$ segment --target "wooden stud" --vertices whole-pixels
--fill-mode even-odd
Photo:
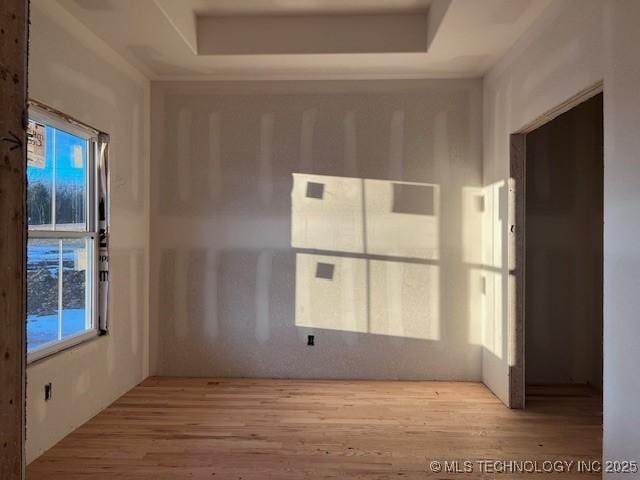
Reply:
[[[4,480],[16,480],[24,478],[25,363],[26,352],[25,345],[25,236],[26,137],[25,118],[27,92],[28,2],[24,0],[3,0],[0,6],[0,267],[0,478]]]

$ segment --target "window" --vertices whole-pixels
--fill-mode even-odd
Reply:
[[[45,110],[32,106],[29,111],[27,174],[28,183],[27,196],[28,235],[27,252],[27,348],[29,361],[43,357],[86,339],[97,335],[96,309],[97,285],[97,251],[96,164],[97,134],[92,130],[83,128]]]

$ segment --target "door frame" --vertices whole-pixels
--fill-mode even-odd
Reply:
[[[508,302],[509,346],[508,357],[509,365],[508,370],[509,404],[510,408],[519,409],[525,408],[525,312],[526,232],[526,135],[564,113],[604,91],[604,81],[600,81],[581,91],[539,117],[519,130],[510,135],[509,194],[508,260],[509,264]]]

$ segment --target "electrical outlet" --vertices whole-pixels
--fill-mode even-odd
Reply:
[[[49,401],[52,397],[52,383],[46,383],[44,387],[45,401]]]
[[[315,345],[314,340],[314,335],[308,335],[307,340],[307,345],[309,346],[313,346]]]

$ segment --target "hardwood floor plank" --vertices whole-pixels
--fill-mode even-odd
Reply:
[[[524,410],[509,410],[481,384],[448,382],[350,381],[174,378],[149,378],[32,463],[28,469],[28,480],[123,479],[280,479],[356,479],[493,478],[474,465],[474,473],[432,473],[429,464],[431,460],[572,461],[601,460],[602,426],[601,396],[592,391],[570,396],[546,396],[538,389]],[[547,479],[597,478],[601,475],[581,473],[576,470],[542,476]],[[530,474],[504,475],[498,478],[529,478]]]

